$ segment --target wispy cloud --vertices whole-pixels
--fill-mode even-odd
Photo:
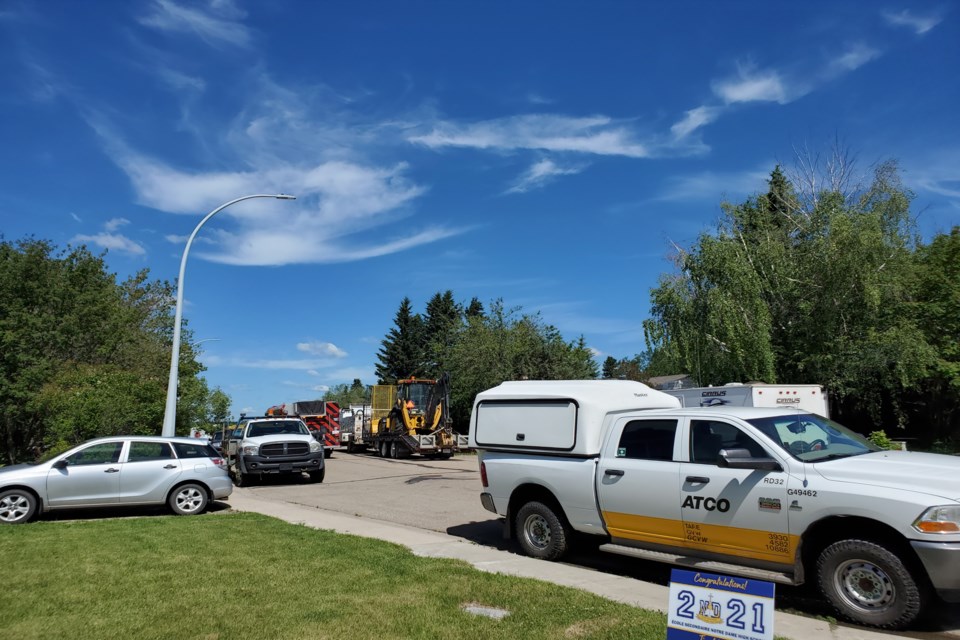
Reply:
[[[760,70],[749,64],[743,64],[738,67],[737,74],[733,77],[717,80],[712,83],[712,90],[724,103],[729,104],[752,102],[776,102],[782,104],[788,103],[788,90],[777,71],[770,69]]]
[[[649,157],[650,150],[636,139],[636,135],[629,127],[606,116],[576,117],[547,114],[530,114],[464,124],[447,121],[437,122],[429,133],[409,135],[408,141],[432,148],[455,147],[510,151],[522,149],[639,158]]]
[[[142,16],[139,21],[145,26],[167,33],[184,34],[196,36],[208,44],[216,46],[223,44],[244,48],[249,46],[251,42],[250,30],[238,20],[244,17],[244,13],[237,9],[233,3],[225,0],[211,0],[204,8],[200,2],[187,6],[168,0],[153,0],[146,15]]]
[[[112,233],[122,226],[129,225],[130,221],[124,218],[113,218],[104,223],[104,227],[105,231]]]
[[[90,244],[98,246],[102,248],[132,255],[145,255],[146,251],[142,245],[122,235],[103,232],[95,235],[78,235],[73,237],[70,242],[80,244]]]
[[[718,172],[706,171],[691,175],[676,176],[669,179],[665,188],[655,197],[653,201],[696,201],[703,200],[716,201],[720,196],[736,197],[743,196],[758,192],[764,188],[768,177],[768,171],[758,170],[741,172]]]
[[[841,73],[855,70],[880,56],[881,52],[877,49],[861,43],[850,46],[847,50],[831,60],[828,64],[828,72],[837,73]]]
[[[696,130],[716,120],[722,111],[723,107],[713,106],[701,106],[694,109],[688,110],[685,114],[683,119],[672,125],[671,132],[675,138],[684,138]]]
[[[78,222],[82,222],[82,219],[75,213],[70,211],[70,215],[74,221]]]
[[[916,15],[905,9],[899,12],[886,11],[881,14],[889,25],[906,27],[912,30],[918,35],[922,35],[934,28],[944,19],[938,15],[930,15],[926,16]]]
[[[330,342],[315,341],[303,342],[296,345],[297,350],[312,355],[323,357],[343,358],[349,354]]]
[[[581,172],[585,168],[582,166],[574,166],[562,167],[558,165],[553,161],[545,158],[535,163],[522,175],[514,186],[508,189],[506,193],[523,193],[534,189],[541,188],[558,176],[567,175],[573,175]]]

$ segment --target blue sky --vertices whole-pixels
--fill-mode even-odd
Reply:
[[[498,299],[541,316],[571,340],[582,334],[599,358],[632,356],[644,349],[641,322],[649,312],[649,290],[670,267],[671,247],[688,245],[718,220],[721,200],[739,201],[764,189],[766,177],[778,161],[791,168],[798,148],[826,155],[836,138],[855,155],[862,174],[878,161],[895,157],[916,197],[914,209],[925,237],[960,223],[960,14],[950,2],[528,2],[233,0],[3,0],[0,6],[0,230],[8,241],[30,236],[107,251],[107,263],[121,278],[147,267],[153,278],[175,280],[186,238],[205,213],[234,198],[255,193],[291,193],[297,201],[253,200],[224,209],[203,228],[191,252],[185,280],[185,315],[203,353],[208,382],[232,395],[234,411],[261,412],[272,404],[316,398],[329,385],[360,379],[373,384],[376,352],[404,295],[421,311],[431,294],[450,289],[459,301]]]

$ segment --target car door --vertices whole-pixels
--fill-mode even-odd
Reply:
[[[120,475],[120,503],[161,503],[165,501],[168,491],[181,475],[182,471],[180,462],[175,456],[170,443],[144,440],[130,440],[126,461],[122,467]]]
[[[798,539],[789,535],[787,492],[788,472],[720,467],[717,461],[721,449],[747,449],[754,458],[773,457],[785,468],[783,459],[767,448],[743,426],[726,419],[712,418],[703,419],[691,418],[686,423],[686,461],[681,466],[681,508],[687,546],[704,553],[732,556],[734,560],[751,564],[763,563],[792,564]]]
[[[680,465],[675,456],[678,445],[678,420],[674,418],[645,418],[633,416],[618,419],[598,463],[597,492],[605,525],[614,541],[620,544],[644,546],[679,546],[683,540],[683,527],[680,511],[679,471]]]
[[[51,468],[47,476],[47,500],[50,507],[90,506],[116,504],[119,498],[120,458],[125,441],[118,440],[93,444],[78,451],[63,459],[65,466],[56,465]]]

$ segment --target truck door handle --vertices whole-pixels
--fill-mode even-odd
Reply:
[[[605,475],[614,476],[621,476],[625,475],[623,470],[612,469],[608,469],[604,471]]]
[[[105,473],[115,473],[119,472],[119,469],[114,468],[110,468],[106,470],[105,469]]]
[[[708,477],[696,476],[686,476],[686,482],[691,483],[702,484],[706,484],[710,482],[710,480]]]
[[[177,465],[173,464],[169,464],[164,466],[164,469],[175,469]]]

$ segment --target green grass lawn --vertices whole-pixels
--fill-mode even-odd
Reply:
[[[512,640],[571,638],[663,639],[666,631],[665,616],[606,600],[588,593],[543,582],[481,572],[460,561],[418,558],[401,546],[294,525],[256,514],[234,513],[187,517],[164,516],[38,523],[0,528],[3,586],[0,593],[0,638],[139,639],[144,638],[255,639],[406,639],[508,638]],[[470,604],[507,609],[511,615],[498,620],[465,612],[461,607]]]

